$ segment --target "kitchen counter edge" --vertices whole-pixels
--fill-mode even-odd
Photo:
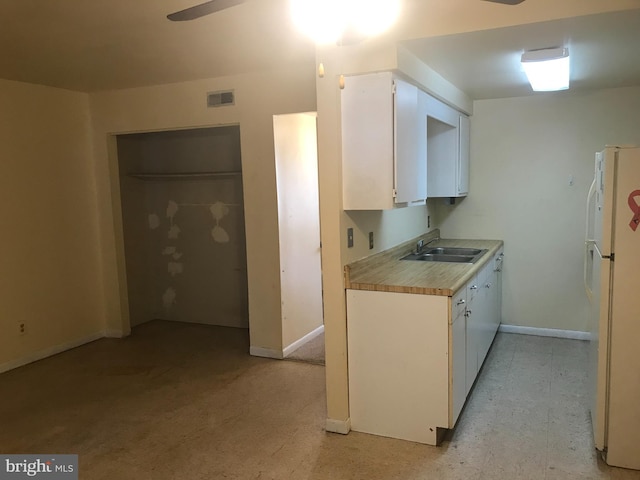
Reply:
[[[452,296],[480,271],[504,245],[503,240],[447,239],[438,239],[440,233],[435,230],[392,248],[344,266],[345,289],[446,296]],[[448,246],[487,249],[486,253],[474,264],[462,264],[434,262],[404,261],[399,259],[415,250],[415,245],[421,238],[426,242],[433,241],[428,247]]]

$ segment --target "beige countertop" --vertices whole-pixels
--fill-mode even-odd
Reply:
[[[503,245],[502,240],[480,240],[442,239],[432,242],[428,247],[449,246],[475,248],[488,250],[475,264],[463,264],[436,262],[406,261],[399,259],[415,250],[416,242],[421,238],[427,242],[438,236],[438,232],[434,231],[390,249],[352,263],[345,266],[345,287],[349,289],[433,295],[452,296],[472,278],[492,257]]]

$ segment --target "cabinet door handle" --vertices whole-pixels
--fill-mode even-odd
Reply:
[[[471,290],[475,290],[479,287],[476,285],[471,285],[470,288]]]
[[[465,317],[469,317],[470,316],[472,312],[471,309],[466,309],[465,313],[464,314]]]
[[[491,288],[492,284],[493,283],[488,283],[484,286],[487,288]]]
[[[461,305],[466,303],[464,299],[462,299],[458,301],[457,304],[457,305]]]

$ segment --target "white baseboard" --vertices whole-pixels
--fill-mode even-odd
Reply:
[[[325,431],[333,433],[337,433],[345,435],[349,433],[351,429],[351,421],[349,417],[347,420],[338,420],[327,418],[326,420]]]
[[[68,342],[44,349],[24,356],[15,360],[0,364],[0,373],[2,373],[57,354],[99,339],[105,337],[105,332],[99,332],[74,341]]]
[[[127,333],[121,330],[110,329],[112,330],[105,330],[104,333],[104,337],[109,338],[123,338],[128,336],[131,334],[130,329]]]
[[[502,324],[498,327],[500,332],[530,335],[551,337],[581,340],[589,340],[590,336],[589,332],[543,328],[530,327],[511,325]]]
[[[283,357],[287,357],[294,351],[324,332],[324,325],[322,325],[312,331],[283,349]]]
[[[276,359],[283,360],[283,355],[282,351],[277,350],[251,346],[250,349],[250,355],[260,357]]]

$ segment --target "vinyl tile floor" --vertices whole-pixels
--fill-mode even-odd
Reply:
[[[167,479],[318,479],[409,479],[640,479],[640,472],[609,467],[598,458],[592,444],[586,394],[587,344],[577,341],[504,334],[498,335],[455,430],[439,448],[353,432],[346,436],[326,433],[323,429],[326,415],[324,366],[264,359],[249,356],[247,330],[155,321],[137,327],[127,339],[103,339],[0,375],[0,453],[77,453],[80,459],[79,479]]]

